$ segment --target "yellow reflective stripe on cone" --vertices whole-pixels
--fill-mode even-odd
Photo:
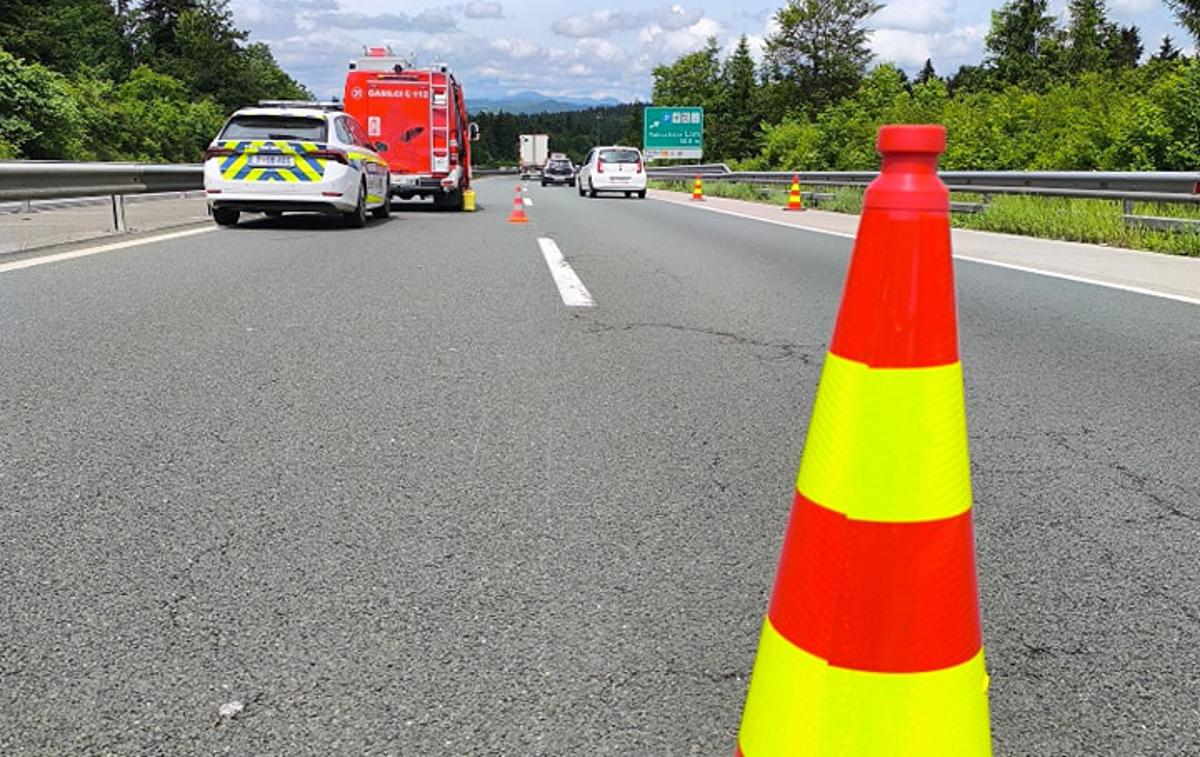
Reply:
[[[857,520],[895,522],[938,520],[959,515],[972,506],[961,364],[920,368],[878,369],[829,353],[825,360],[797,480],[797,489],[812,501]]]
[[[790,757],[834,755],[841,757],[984,757],[992,754],[986,689],[988,684],[983,651],[962,665],[929,672],[900,674],[865,672],[835,667],[791,644],[774,629],[769,619],[764,624],[739,734],[739,744],[744,757]]]

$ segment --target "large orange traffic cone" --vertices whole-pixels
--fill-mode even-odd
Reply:
[[[697,202],[704,201],[703,190],[703,183],[700,175],[696,173],[694,180],[693,187],[692,200]]]
[[[815,402],[797,482],[795,500],[744,709],[736,753],[748,757],[792,755],[979,757],[991,753],[986,674],[981,639],[974,559],[967,438],[957,338],[947,191],[935,172],[946,134],[939,126],[890,126],[880,129],[877,146],[883,157],[881,175],[869,186],[838,317]]]
[[[794,174],[789,192],[788,203],[785,211],[804,211],[800,190],[799,178],[798,174]]]
[[[528,219],[526,215],[521,185],[517,183],[516,187],[512,210],[508,218],[508,222],[514,224],[520,224],[527,223]]]

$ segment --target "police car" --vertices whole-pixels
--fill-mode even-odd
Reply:
[[[217,225],[234,226],[243,212],[261,212],[275,218],[285,212],[315,212],[340,215],[349,226],[362,227],[366,223],[368,211],[377,218],[386,218],[390,213],[388,164],[381,159],[358,122],[333,103],[263,101],[256,107],[235,111],[204,155],[204,183],[208,204]]]

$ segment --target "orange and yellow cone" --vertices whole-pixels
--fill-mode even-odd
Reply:
[[[512,209],[507,221],[512,224],[523,224],[529,222],[525,212],[525,207],[521,191],[521,185],[517,183]]]
[[[800,190],[799,176],[794,174],[789,192],[788,203],[785,209],[787,211],[804,211]]]
[[[936,174],[937,159],[946,144],[943,127],[890,125],[879,130],[882,173],[869,187],[832,341],[823,369],[799,473],[793,509],[749,687],[736,753],[745,757],[792,755],[979,757],[991,754],[986,672],[981,637],[974,558],[967,440],[950,245],[948,192]]]
[[[703,188],[703,184],[701,176],[697,174],[694,179],[692,196],[691,200],[697,202],[704,201]]]

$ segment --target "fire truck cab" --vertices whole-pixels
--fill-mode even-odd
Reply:
[[[364,57],[350,62],[344,93],[344,109],[366,127],[368,138],[390,169],[390,196],[406,199],[417,197],[432,198],[438,207],[460,211],[463,206],[463,193],[471,186],[470,142],[478,137],[477,125],[469,122],[462,88],[447,66],[438,64],[427,68],[414,68],[387,48],[366,48]]]

